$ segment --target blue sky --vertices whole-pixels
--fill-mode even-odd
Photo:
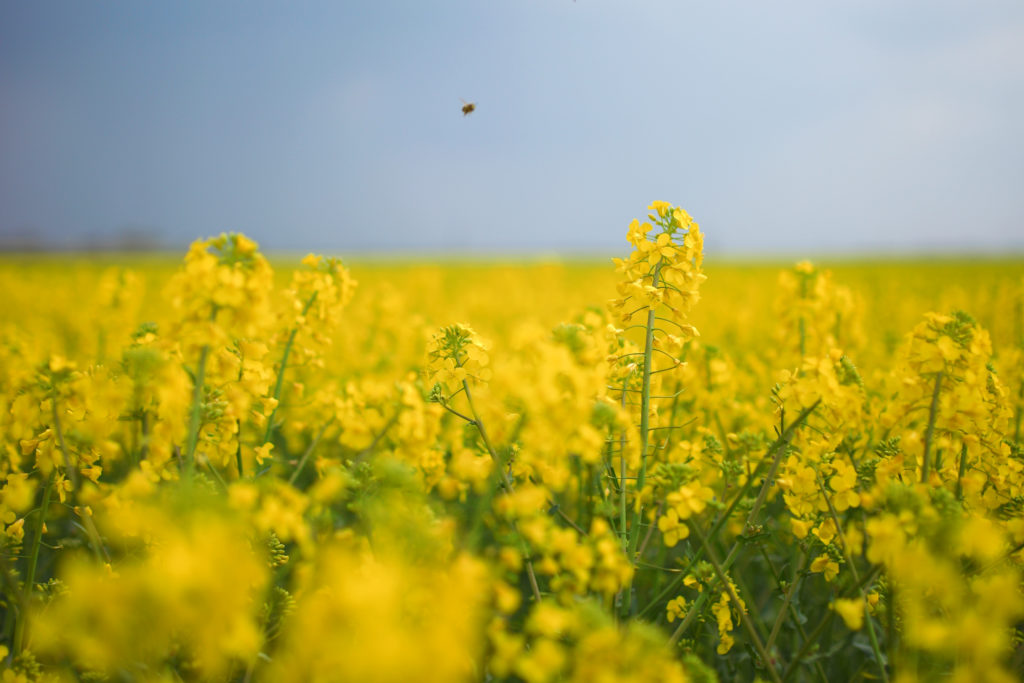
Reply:
[[[8,2],[0,6],[0,243],[31,236],[62,247],[136,230],[151,232],[172,249],[222,231],[244,231],[268,249],[338,253],[365,251],[612,252],[624,250],[626,224],[656,198],[683,205],[702,225],[710,252],[740,254],[826,254],[1024,250],[1024,4],[1017,0],[864,0],[857,2],[680,2],[636,0],[496,0],[324,2],[213,1],[209,2]],[[476,112],[463,118],[461,98],[478,103]]]

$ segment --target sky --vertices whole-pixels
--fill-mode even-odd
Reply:
[[[627,224],[657,198],[686,208],[702,226],[709,254],[1024,253],[1024,6],[1020,0],[705,1],[633,0],[377,0],[336,2],[0,0],[0,247],[29,241],[64,249],[140,235],[172,250],[225,231],[244,232],[270,251],[446,253],[614,253],[626,250]],[[476,112],[463,116],[463,100],[476,103]]]

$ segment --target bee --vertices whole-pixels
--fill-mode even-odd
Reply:
[[[463,103],[462,109],[461,109],[464,116],[468,115],[473,112],[476,108],[476,104],[472,102],[466,102],[465,100],[461,100]]]

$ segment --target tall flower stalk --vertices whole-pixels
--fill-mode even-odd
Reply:
[[[654,375],[671,372],[681,366],[680,355],[685,344],[699,333],[688,320],[689,312],[699,298],[699,288],[706,278],[701,269],[703,258],[703,237],[696,222],[684,210],[659,200],[650,205],[649,223],[632,220],[626,238],[635,248],[626,259],[614,259],[621,278],[618,287],[619,297],[610,303],[610,310],[624,327],[620,331],[622,351],[617,360],[620,399],[623,406],[639,410],[638,462],[629,463],[625,444],[621,444],[619,481],[620,508],[625,511],[629,496],[634,496],[631,519],[620,518],[620,531],[624,548],[633,563],[637,562],[644,506],[639,496],[646,484],[649,461],[652,457],[651,420],[654,399],[671,397],[653,395],[652,390]],[[631,330],[642,332],[642,350],[631,342]],[[622,605],[624,615],[632,610],[628,587]],[[668,382],[658,382],[658,386],[674,386]],[[643,322],[632,323],[638,315]],[[639,374],[639,389],[634,385]],[[633,477],[628,476],[627,469],[634,473]],[[635,486],[627,486],[632,479]]]

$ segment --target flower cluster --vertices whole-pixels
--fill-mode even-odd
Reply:
[[[279,281],[253,241],[233,234],[196,242],[177,271],[161,262],[139,262],[136,271],[87,263],[0,262],[0,286],[8,295],[0,336],[0,653],[4,680],[580,680],[1017,680],[1024,671],[1024,421],[1024,293],[1018,265],[836,266],[834,275],[804,262],[778,276],[772,268],[715,264],[714,287],[705,288],[701,231],[684,210],[655,201],[646,220],[629,225],[630,253],[612,269],[580,264],[360,265],[360,297],[350,271],[335,259],[309,255]],[[900,297],[879,296],[877,281],[899,274]],[[593,306],[618,288],[610,307]]]

